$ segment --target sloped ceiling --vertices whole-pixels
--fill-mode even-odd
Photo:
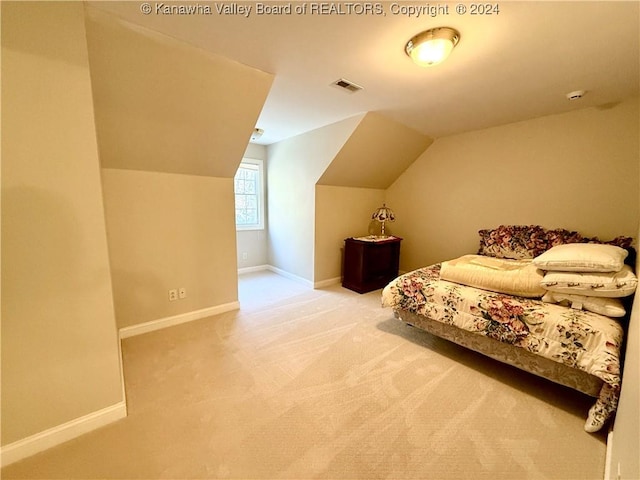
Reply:
[[[640,90],[640,1],[518,1],[492,2],[490,14],[473,15],[470,3],[462,2],[459,6],[468,11],[460,13],[454,3],[387,1],[367,5],[381,6],[381,14],[313,14],[310,9],[322,5],[346,11],[348,7],[363,8],[366,4],[355,2],[284,2],[285,5],[306,5],[307,14],[260,15],[256,8],[257,2],[227,2],[199,0],[196,5],[211,8],[212,14],[190,15],[168,15],[154,10],[148,15],[141,14],[141,1],[89,1],[90,5],[129,21],[183,40],[193,45],[275,75],[274,83],[260,116],[258,126],[266,130],[259,142],[268,145],[366,111],[377,112],[434,138],[615,102],[637,95]],[[426,69],[415,66],[404,52],[405,41],[426,28],[448,26],[460,30],[461,40],[449,59],[441,65]],[[346,94],[330,85],[342,77],[364,86],[358,94]],[[253,6],[250,15],[218,14],[217,7],[236,5]],[[587,90],[582,100],[569,102],[564,94],[576,90]],[[175,2],[149,2],[153,8]],[[477,3],[472,6],[482,9],[487,4]]]
[[[317,184],[326,185],[384,189],[388,188],[433,141],[433,139],[382,115],[370,111],[364,117],[355,130],[320,178]]]
[[[222,177],[233,177],[240,162],[274,79],[272,75],[185,44],[155,32],[121,21],[87,7],[87,35],[97,134],[102,167]]]

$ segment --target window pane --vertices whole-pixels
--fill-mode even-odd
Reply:
[[[234,180],[236,223],[237,227],[263,228],[261,216],[262,215],[261,166],[253,163],[242,162],[236,173]]]

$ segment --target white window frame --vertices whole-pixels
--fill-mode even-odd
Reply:
[[[258,182],[256,194],[258,214],[258,223],[247,225],[238,225],[236,221],[236,231],[259,230],[265,230],[265,207],[264,172],[263,161],[259,159],[243,158],[238,168],[248,168],[257,169],[258,173]],[[235,204],[235,176],[234,174],[234,206]]]

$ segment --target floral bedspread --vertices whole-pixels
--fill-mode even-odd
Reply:
[[[411,312],[519,347],[535,354],[594,375],[605,383],[598,402],[590,412],[591,422],[599,424],[590,430],[596,431],[616,408],[621,379],[620,364],[620,351],[624,330],[616,320],[598,314],[547,303],[534,299],[527,299],[448,282],[440,279],[440,263],[402,275],[387,285],[382,294],[382,305]]]

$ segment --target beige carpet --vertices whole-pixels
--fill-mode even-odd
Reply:
[[[399,323],[388,309],[379,307],[379,291],[361,295],[337,286],[314,291],[267,272],[243,275],[241,282],[241,310],[124,340],[123,347],[129,416],[121,421],[3,469],[1,478],[100,478],[371,479],[603,479],[606,436],[585,434],[582,427],[591,398],[493,361]]]

